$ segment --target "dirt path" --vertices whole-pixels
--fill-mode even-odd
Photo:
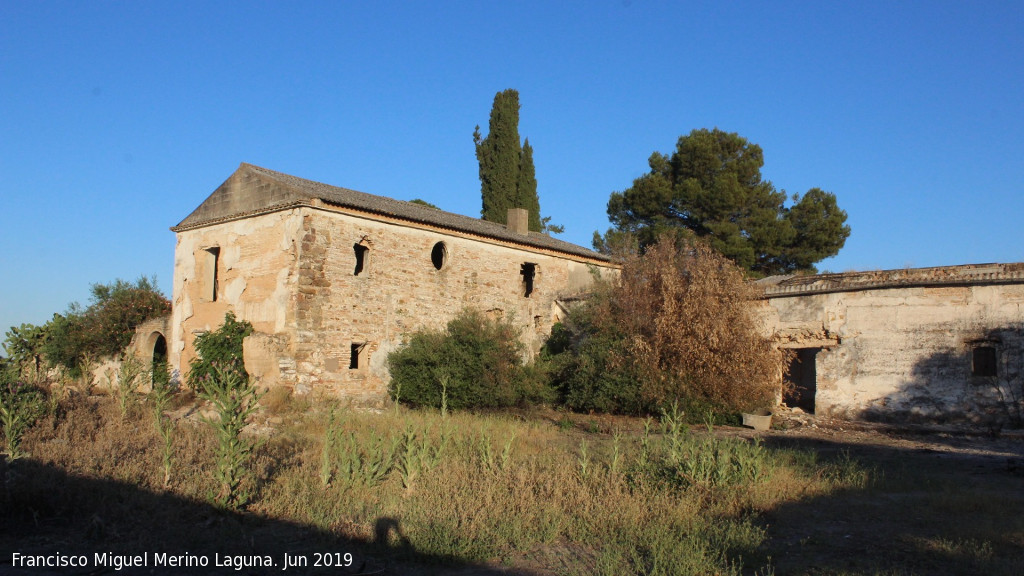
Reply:
[[[823,449],[832,444],[840,444],[847,448],[854,449],[859,447],[866,450],[886,448],[920,454],[943,454],[967,459],[976,458],[983,460],[1024,458],[1024,431],[1009,431],[994,435],[965,428],[941,427],[905,427],[881,424],[842,421],[804,416],[798,419],[783,420],[782,425],[792,427],[759,433],[745,428],[719,428],[719,434],[749,437],[760,436],[770,443],[799,443],[812,447],[819,443]]]

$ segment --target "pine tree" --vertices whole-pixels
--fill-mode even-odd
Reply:
[[[508,89],[495,95],[490,116],[488,136],[482,138],[478,125],[473,133],[479,167],[479,176],[481,183],[482,209],[481,213],[484,220],[506,224],[508,208],[526,208],[529,212],[529,230],[541,231],[541,222],[536,180],[531,149],[527,140],[525,147],[520,145],[518,128],[519,114],[519,99],[517,90]]]
[[[672,155],[654,152],[648,160],[650,171],[633,181],[633,185],[621,192],[613,192],[608,203],[608,215],[614,226],[605,236],[595,238],[595,248],[609,250],[632,245],[640,249],[653,244],[665,233],[705,238],[714,249],[757,276],[812,271],[816,262],[837,254],[850,234],[846,212],[839,208],[834,194],[814,187],[804,195],[790,197],[762,177],[763,153],[761,147],[734,133],[715,130],[699,129],[680,137]]]

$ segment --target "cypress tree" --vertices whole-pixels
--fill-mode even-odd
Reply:
[[[527,138],[522,149],[518,184],[517,189],[516,207],[526,208],[529,212],[529,231],[541,231],[541,225],[539,198],[537,192],[537,185],[531,147]]]
[[[474,132],[474,140],[481,184],[482,208],[481,215],[484,220],[506,224],[508,208],[526,208],[529,212],[529,230],[541,231],[541,222],[536,179],[532,156],[532,149],[527,141],[525,147],[520,145],[518,126],[520,105],[518,92],[512,88],[495,94],[490,116],[488,136],[482,138],[478,125]]]
[[[482,206],[482,216],[485,220],[506,224],[508,208],[513,208],[516,200],[521,150],[518,131],[518,114],[519,110],[518,93],[514,90],[510,89],[496,94],[490,116],[488,137],[480,139],[479,126],[474,134],[481,184]]]

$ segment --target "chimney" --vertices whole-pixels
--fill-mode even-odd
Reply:
[[[521,208],[509,208],[507,216],[507,229],[512,232],[525,235],[529,235],[529,213],[527,209]]]

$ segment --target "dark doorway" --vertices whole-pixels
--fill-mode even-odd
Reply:
[[[814,414],[816,390],[816,356],[822,348],[805,348],[795,349],[796,354],[791,361],[786,381],[791,384],[792,390],[786,394],[783,400],[789,407],[797,407],[810,414]]]
[[[153,346],[152,355],[151,372],[154,385],[168,384],[169,379],[167,349],[167,343],[165,337],[161,334],[157,333]]]

